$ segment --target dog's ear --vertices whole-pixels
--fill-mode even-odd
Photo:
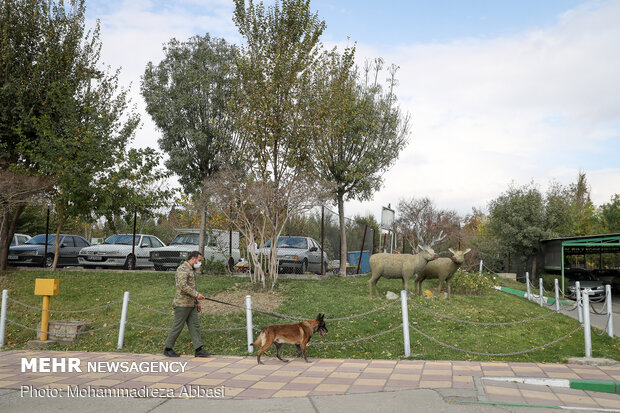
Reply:
[[[317,318],[320,320],[323,320],[324,318],[324,314],[320,314],[320,312]]]

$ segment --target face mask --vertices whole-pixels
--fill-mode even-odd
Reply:
[[[199,269],[201,268],[201,264],[202,263],[198,262],[193,265],[194,269]]]

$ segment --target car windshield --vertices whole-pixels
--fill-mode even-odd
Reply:
[[[575,273],[571,273],[568,275],[570,279],[570,280],[579,281],[597,281],[597,278],[592,275],[591,273],[587,272],[577,272]]]
[[[133,235],[131,234],[125,234],[121,235],[115,235],[111,236],[104,241],[104,244],[111,244],[128,245],[132,245]],[[136,236],[136,242],[138,242],[141,236],[137,235]]]
[[[32,238],[25,242],[27,243],[25,244],[44,245],[45,245],[45,241],[46,235],[44,234],[39,234]],[[56,236],[52,234],[48,235],[48,245],[50,244],[54,244]]]
[[[179,234],[174,238],[170,244],[171,245],[175,244],[190,245],[199,245],[199,234]]]
[[[280,237],[277,244],[278,248],[288,248],[307,249],[307,239],[302,237]],[[265,245],[267,248],[271,246],[271,239]]]

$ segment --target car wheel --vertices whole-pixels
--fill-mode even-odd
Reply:
[[[154,264],[154,267],[155,271],[165,271],[165,268],[159,264]]]
[[[90,265],[83,265],[83,267],[82,265],[83,269],[94,269],[97,267]]]
[[[302,263],[301,270],[301,274],[305,274],[307,272],[308,264],[308,263],[305,259]]]
[[[125,263],[123,267],[123,269],[127,270],[131,270],[132,268],[132,256],[131,254],[127,256]]]
[[[328,273],[328,262],[324,262],[323,266],[324,268],[324,269],[323,273],[326,274]]]
[[[45,258],[45,267],[47,268],[51,268],[53,265],[54,259],[54,255],[52,254],[48,254]]]

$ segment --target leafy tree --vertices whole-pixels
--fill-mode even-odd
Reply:
[[[610,233],[620,233],[620,194],[614,194],[611,198],[609,203],[603,204],[600,208],[605,230]]]
[[[341,56],[336,50],[323,53],[317,62],[312,73],[311,85],[306,96],[308,113],[305,118],[313,125],[312,136],[314,143],[311,147],[311,155],[317,175],[332,185],[332,199],[337,205],[340,219],[341,247],[340,275],[345,275],[347,250],[344,207],[344,202],[352,199],[367,200],[382,186],[382,175],[396,160],[407,143],[409,130],[409,116],[401,114],[395,93],[397,67],[393,65],[388,69],[388,80],[386,88],[378,80],[383,70],[383,59],[378,59],[366,64],[361,75],[354,63],[355,48],[347,48]]]
[[[224,174],[221,182],[245,192],[230,193],[224,185],[215,185],[214,189],[220,192],[220,201],[227,199],[221,210],[229,215],[227,206],[236,209],[230,214],[242,221],[236,224],[250,244],[264,236],[272,239],[268,262],[274,288],[277,278],[277,240],[290,216],[306,212],[321,196],[317,178],[308,173],[310,162],[307,155],[311,125],[305,117],[304,94],[308,93],[308,78],[320,46],[319,39],[326,25],[316,14],[311,12],[309,0],[284,0],[266,8],[262,2],[256,4],[252,1],[236,0],[233,20],[245,42],[240,48],[237,63],[237,82],[231,108],[235,118],[235,129],[239,136],[238,155],[243,166],[241,172]],[[260,200],[247,200],[247,193],[261,194]],[[254,265],[258,272],[255,278],[265,284],[258,265]],[[249,223],[247,217],[262,215],[261,220]],[[231,182],[230,176],[236,176],[245,182]],[[305,199],[298,200],[303,193]]]
[[[167,193],[155,189],[151,197],[140,197],[150,184],[164,176],[153,167],[159,161],[152,149],[130,150],[127,147],[139,122],[139,117],[128,110],[127,92],[118,88],[118,71],[111,75],[98,69],[100,55],[99,24],[90,32],[85,31],[85,1],[71,0],[66,8],[64,2],[43,0],[26,2],[9,0],[2,5],[2,70],[6,77],[2,76],[2,125],[0,129],[0,144],[8,150],[1,161],[11,169],[47,178],[55,182],[49,197],[59,221],[55,229],[58,235],[67,220],[78,217],[91,222],[96,216],[109,214],[137,198],[146,207],[153,205],[147,199],[160,201]],[[6,99],[13,99],[8,111],[4,111]],[[57,237],[54,266],[58,256],[59,246]]]
[[[512,183],[507,191],[489,203],[489,223],[488,227],[490,234],[494,236],[507,253],[512,251],[527,259],[533,258],[532,271],[532,277],[536,276],[536,257],[539,247],[539,241],[553,235],[548,226],[544,197],[535,184],[531,183],[522,187],[517,187]]]
[[[173,38],[164,48],[165,57],[157,66],[149,62],[143,75],[141,89],[147,105],[147,111],[163,134],[158,142],[162,150],[168,154],[166,165],[168,169],[177,175],[185,193],[200,199],[204,180],[210,178],[221,168],[222,164],[228,164],[235,159],[232,149],[236,135],[233,130],[233,119],[227,107],[232,93],[235,73],[235,48],[222,39],[212,38],[206,33],[205,36],[195,36],[183,43]],[[200,237],[199,250],[204,249],[204,233],[206,218],[206,206],[201,208]]]
[[[400,200],[397,207],[399,217],[396,221],[396,228],[398,232],[402,234],[405,239],[409,244],[413,248],[419,245],[427,245],[432,246],[436,243],[441,242],[441,248],[446,249],[450,247],[457,247],[460,234],[460,223],[461,219],[456,211],[437,208],[432,200],[427,197],[423,198],[416,198],[414,197],[408,200]]]

